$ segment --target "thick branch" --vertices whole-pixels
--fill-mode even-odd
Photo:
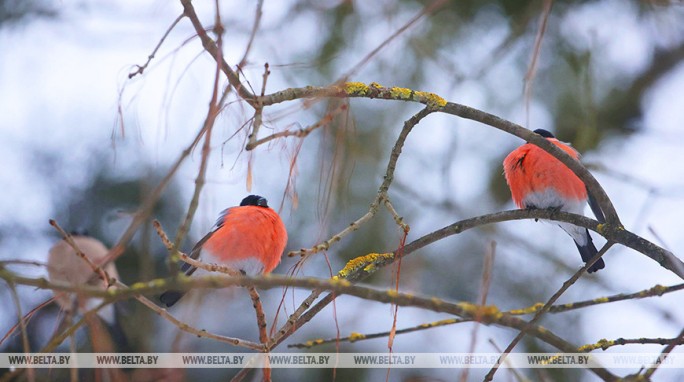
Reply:
[[[49,282],[43,278],[29,278],[13,275],[9,279],[21,285],[29,285],[44,289],[76,291],[92,296],[107,297],[110,301],[137,296],[143,293],[150,293],[171,288],[175,290],[184,290],[201,287],[210,288],[221,288],[229,286],[252,286],[267,289],[285,286],[332,291],[337,295],[345,294],[383,303],[391,303],[401,306],[414,306],[438,312],[448,313],[468,319],[479,317],[480,322],[486,324],[496,324],[521,330],[528,325],[527,321],[509,314],[500,312],[495,306],[480,306],[465,302],[452,303],[436,298],[421,297],[392,290],[379,290],[352,284],[344,279],[317,279],[313,278],[299,279],[273,275],[254,277],[242,276],[238,277],[206,276],[199,278],[166,279],[134,284],[129,288],[122,288],[106,291],[92,287],[76,287],[67,283]],[[540,326],[533,326],[528,333],[566,352],[576,352],[575,347]],[[7,277],[6,273],[2,275],[3,279]]]

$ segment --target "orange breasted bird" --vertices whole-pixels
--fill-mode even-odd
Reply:
[[[553,209],[578,214],[583,214],[587,200],[598,221],[605,222],[602,211],[582,180],[577,177],[566,165],[539,147],[530,143],[526,143],[513,151],[505,158],[503,164],[505,177],[511,191],[513,201],[520,208],[535,209]],[[588,262],[598,253],[594,245],[587,229],[569,223],[559,222],[559,226],[572,237],[584,262]],[[580,160],[578,152],[568,144],[562,142],[555,138],[553,134],[543,129],[539,129],[534,131],[564,151],[576,160]],[[589,274],[605,267],[604,259],[600,259],[588,269]]]
[[[194,259],[201,259],[206,263],[213,263],[220,264],[252,276],[271,272],[279,263],[287,242],[287,233],[284,225],[278,214],[269,207],[266,199],[257,195],[250,195],[243,199],[239,206],[226,209],[220,215],[212,230],[197,243],[191,251],[190,257]],[[172,306],[183,296],[184,292],[174,291],[167,291],[160,296],[160,301],[168,307]],[[180,269],[189,277],[198,269],[185,262]]]

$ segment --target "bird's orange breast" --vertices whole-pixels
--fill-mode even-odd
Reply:
[[[217,258],[228,263],[253,258],[260,260],[264,266],[264,273],[270,273],[279,263],[287,242],[287,234],[284,224],[276,212],[270,208],[257,206],[243,206],[231,208],[225,215],[222,226],[214,232],[210,239],[204,244],[204,248],[209,251]]]
[[[537,192],[542,193],[550,187],[563,197],[571,199],[582,200],[587,199],[587,193],[585,185],[568,167],[547,152],[535,145],[528,143],[521,146],[509,154],[504,161],[504,173],[512,194],[512,199],[519,208],[524,208],[523,200],[527,194]],[[573,148],[555,139],[547,139],[577,160],[580,156]]]

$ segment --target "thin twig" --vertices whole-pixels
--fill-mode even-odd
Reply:
[[[28,323],[34,314],[50,304],[55,300],[54,296],[39,304],[28,312],[23,316],[22,321],[24,321],[23,325],[28,325]],[[22,325],[21,321],[17,321],[17,323],[12,326],[5,334],[0,340],[0,346]]]
[[[545,303],[543,307],[536,312],[533,318],[529,321],[528,325],[531,326],[537,323],[542,317],[570,286],[574,285],[577,280],[597,261],[603,256],[614,243],[609,240],[601,249],[596,256],[589,261],[567,280],[563,283],[562,287]],[[501,354],[501,358],[505,359],[507,356],[519,342],[527,334],[527,330],[524,327],[516,336]],[[484,381],[491,381],[494,375],[498,369],[499,365],[494,365],[485,376]]]
[[[248,136],[248,142],[245,149],[249,151],[257,146],[257,139],[259,130],[263,123],[263,110],[264,108],[262,100],[265,93],[266,86],[268,77],[270,74],[268,63],[264,64],[264,73],[262,77],[262,85],[261,96],[257,100],[256,105],[254,105],[255,111],[253,118],[252,129]]]
[[[601,339],[597,343],[584,345],[578,348],[578,352],[589,352],[600,349],[605,350],[615,346],[622,346],[630,344],[648,344],[671,345],[671,344],[678,345],[684,345],[684,338],[680,337],[676,337],[674,338],[636,338],[632,339],[618,338],[613,340]]]
[[[298,329],[298,320],[305,311],[310,308],[314,301],[322,294],[323,290],[314,290],[307,298],[302,301],[299,306],[288,318],[286,322],[271,339],[268,346],[269,349],[275,348],[282,340],[293,333]]]
[[[333,119],[339,113],[347,110],[348,106],[346,103],[341,103],[336,109],[328,113],[321,119],[315,123],[309,126],[295,130],[286,130],[272,134],[263,138],[250,142],[246,146],[245,150],[252,150],[258,146],[266,143],[278,138],[293,137],[303,138],[307,136],[312,132],[320,127],[327,126]],[[253,138],[250,135],[250,140]]]
[[[184,10],[184,14],[191,22],[197,34],[200,39],[205,50],[217,61],[232,87],[234,88],[240,97],[253,107],[256,107],[255,96],[241,82],[238,75],[225,61],[220,53],[215,41],[208,35],[198,16],[195,11],[191,0],[180,0]]]
[[[410,230],[410,227],[398,213],[390,201],[388,196],[384,195],[382,199],[383,203],[392,216],[396,224],[400,227],[404,234],[408,234]]]
[[[340,338],[318,339],[309,340],[303,343],[289,344],[287,348],[310,348],[331,343],[335,343],[336,341],[353,343],[355,342],[373,339],[386,337],[390,335],[390,331],[386,331],[384,332],[374,333],[370,334],[352,333],[349,336]],[[449,325],[465,322],[471,322],[472,320],[468,319],[452,318],[421,324],[416,326],[402,329],[398,329],[394,332],[397,335],[419,331]]]
[[[256,314],[256,318],[259,334],[259,340],[263,347],[261,351],[265,353],[269,352],[268,346],[269,341],[266,318],[262,303],[259,295],[255,287],[251,286],[245,287],[248,291]],[[269,363],[262,369],[264,374],[264,381],[271,381],[271,369]]]
[[[250,33],[249,39],[242,58],[238,64],[238,68],[243,68],[246,64],[248,56],[254,41],[262,19],[263,13],[263,8],[264,0],[258,0],[256,6],[254,21],[252,25],[252,29]]]
[[[529,116],[529,107],[531,100],[532,84],[536,74],[537,64],[540,54],[542,42],[545,33],[548,20],[551,10],[553,4],[553,0],[544,0],[543,9],[540,18],[540,25],[535,38],[534,47],[530,63],[524,78],[524,96],[526,119],[526,125],[530,127]]]
[[[15,306],[16,315],[19,321],[19,325],[24,353],[29,354],[31,353],[30,342],[29,344],[28,333],[25,320],[22,319],[23,315],[21,306],[21,302],[17,292],[15,284],[12,282],[6,282],[10,290],[10,295],[12,296],[12,300]],[[35,381],[35,373],[33,368],[28,368],[28,380],[31,382]]]
[[[483,269],[480,288],[480,298],[478,302],[480,306],[486,306],[487,299],[491,282],[491,276],[496,249],[496,241],[491,241],[488,246],[484,256]],[[477,337],[480,319],[480,314],[476,312],[475,321],[475,325],[473,326],[469,351],[470,354],[475,353],[475,348],[477,344]],[[461,374],[460,382],[466,382],[468,379],[469,368],[464,368]]]
[[[549,308],[549,313],[560,313],[591,306],[621,301],[645,298],[655,296],[659,296],[684,289],[684,284],[679,284],[667,287],[660,285],[656,285],[648,289],[629,294],[619,294],[582,301],[555,305]],[[517,315],[533,314],[543,307],[544,303],[538,303],[525,308],[511,310],[506,313]]]
[[[146,222],[152,210],[159,199],[163,190],[164,190],[187,157],[188,157],[199,142],[206,130],[201,129],[187,148],[183,150],[181,154],[164,177],[153,191],[148,195],[134,214],[131,222],[116,244],[112,247],[103,263],[107,263],[113,261],[124,252],[125,247],[133,237],[140,225]]]
[[[165,309],[161,308],[148,299],[142,296],[136,296],[135,298],[144,305],[177,327],[181,330],[196,336],[215,340],[220,342],[253,350],[262,351],[264,347],[260,344],[238,338],[220,335],[211,333],[203,329],[201,330],[194,327],[176,318]]]
[[[529,380],[521,375],[512,364],[507,358],[506,360],[502,361],[507,365],[507,369],[511,371],[518,382],[528,382]],[[493,339],[490,338],[488,342],[493,346],[495,350],[499,352],[499,353],[502,352],[501,348],[495,343]]]
[[[330,238],[310,248],[303,248],[299,250],[289,252],[287,256],[292,257],[296,255],[305,256],[328,250],[332,244],[340,240],[349,234],[359,229],[360,225],[370,220],[374,216],[378,209],[377,203],[373,203],[367,213],[352,223],[344,229]]]
[[[665,347],[661,353],[659,359],[664,360],[671,353],[675,346],[680,345],[684,342],[684,330],[682,330],[678,336],[674,339]],[[658,368],[663,362],[655,362],[649,368],[643,375],[644,380],[651,381],[652,376]]]
[[[684,289],[684,284],[679,284],[668,287],[658,285],[642,291],[630,294],[620,294],[583,301],[558,305],[554,305],[549,308],[548,313],[563,313],[568,311],[605,303],[659,296]],[[629,339],[620,338],[613,340],[601,340],[594,344],[579,346],[578,351],[583,352],[587,352],[598,349],[606,350],[607,348],[618,345],[633,344],[659,344],[666,345],[677,339],[675,338],[670,339],[658,338],[650,338]],[[411,332],[430,329],[436,327],[468,322],[472,320],[456,319],[452,318],[429,323],[420,324],[414,327],[397,330],[397,334],[409,333]],[[354,342],[383,337],[389,335],[390,331],[370,334],[353,333],[347,337],[339,338],[340,341]],[[303,343],[293,344],[288,345],[288,347],[297,348],[309,348],[334,342],[338,339],[336,337],[331,339],[317,339],[309,340]],[[528,307],[506,311],[505,313],[513,315],[520,315],[533,314],[540,310],[544,305],[542,302]]]
[[[210,272],[217,272],[226,274],[230,276],[241,276],[240,272],[231,268],[217,264],[208,264],[192,258],[186,254],[178,250],[179,261],[180,260],[194,267],[206,270]],[[154,219],[152,223],[157,233],[169,252],[173,251],[177,248],[171,243],[163,229],[160,222]]]
[[[423,17],[432,13],[444,5],[448,1],[444,0],[436,0],[426,6],[418,13],[402,26],[390,35],[375,48],[365,56],[355,65],[342,76],[339,82],[345,81],[357,72],[379,52],[395,39],[403,33]]]
[[[142,75],[144,71],[155,57],[156,54],[165,40],[171,32],[184,16],[184,14],[181,14],[173,21],[151,53],[148,58],[144,65],[140,66],[135,64],[136,70],[128,74],[128,78],[130,79],[137,75]]]
[[[93,272],[95,276],[96,275],[104,282],[104,286],[107,288],[109,287],[115,282],[101,266],[102,264],[94,264],[88,256],[82,251],[80,249],[73,239],[71,235],[62,229],[58,223],[54,219],[50,219],[49,224],[53,226],[62,236],[64,241],[73,249],[76,255],[86,262]]]
[[[258,291],[252,286],[248,286],[247,288],[255,310],[257,323],[259,332],[259,339],[262,344],[266,345],[269,341],[268,334],[266,329],[267,325],[264,311]]]
[[[189,229],[199,203],[199,198],[203,187],[205,183],[207,164],[211,149],[211,133],[223,101],[228,93],[224,92],[222,97],[219,100],[220,72],[220,62],[217,57],[217,63],[214,77],[214,81],[210,103],[202,128],[204,135],[204,143],[202,147],[202,155],[199,170],[196,178],[194,191],[184,220],[177,232],[174,244],[174,248],[179,248]],[[176,265],[177,259],[176,253],[174,251],[169,259],[169,267],[173,276],[177,271]],[[219,33],[216,54],[220,57],[222,50],[222,33]],[[221,25],[217,14],[217,30],[222,31]]]
[[[370,206],[369,211],[344,229],[330,238],[310,248],[303,248],[297,251],[292,251],[287,254],[291,257],[297,255],[303,256],[317,253],[329,249],[331,244],[341,240],[344,237],[354,231],[358,230],[360,226],[374,217],[378,210],[380,202],[385,202],[385,204],[399,226],[406,232],[410,229],[408,225],[403,222],[403,220],[394,209],[389,201],[387,193],[394,178],[394,173],[398,159],[408,135],[417,124],[433,111],[430,107],[426,107],[417,113],[405,122],[401,132],[394,145],[388,162],[382,184],[379,187],[377,196]]]

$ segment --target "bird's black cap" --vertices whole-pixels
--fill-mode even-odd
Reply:
[[[241,201],[240,206],[251,206],[268,207],[268,204],[267,199],[258,195],[250,195],[246,197]]]
[[[544,129],[538,129],[534,130],[534,133],[541,135],[542,137],[549,138],[555,138],[555,136],[550,132]]]

